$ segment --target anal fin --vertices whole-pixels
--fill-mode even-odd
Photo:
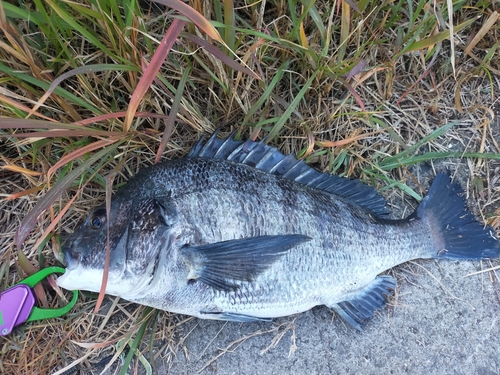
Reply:
[[[373,316],[375,311],[385,306],[387,301],[385,295],[389,295],[389,290],[394,290],[396,286],[396,281],[392,276],[384,275],[376,278],[373,282],[363,289],[351,299],[329,306],[346,322],[358,330],[363,331],[361,325]]]

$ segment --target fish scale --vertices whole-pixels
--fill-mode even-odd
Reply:
[[[222,140],[213,135],[205,144],[202,139],[185,158],[165,162],[139,172],[112,199],[109,228],[112,241],[110,270],[105,292],[139,303],[169,311],[205,318],[245,322],[261,320],[298,313],[319,305],[328,305],[347,322],[357,329],[387,302],[385,296],[397,285],[393,277],[380,274],[398,264],[417,258],[458,259],[488,259],[499,257],[500,245],[491,228],[480,225],[467,210],[460,185],[450,182],[448,174],[438,173],[427,195],[413,214],[403,220],[390,220],[384,199],[372,188],[357,181],[321,173],[290,155],[286,156],[262,142],[241,141],[230,138]],[[100,290],[105,253],[106,225],[106,209],[98,206],[63,246],[68,271],[56,282],[66,289]]]

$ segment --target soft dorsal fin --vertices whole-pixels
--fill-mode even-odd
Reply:
[[[344,198],[370,211],[377,216],[384,217],[388,215],[385,199],[379,195],[373,187],[363,184],[358,180],[352,180],[320,172],[309,166],[302,160],[297,160],[293,154],[285,156],[277,149],[262,142],[255,142],[251,140],[241,141],[236,140],[231,136],[224,140],[217,138],[216,131],[207,142],[203,144],[204,138],[202,137],[189,153],[188,157],[192,158],[196,157],[227,160],[251,166],[268,173],[280,176],[287,179],[295,181],[309,187],[325,191]]]

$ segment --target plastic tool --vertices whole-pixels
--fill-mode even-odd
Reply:
[[[61,316],[69,312],[76,303],[78,295],[78,291],[73,291],[73,296],[71,301],[64,307],[55,309],[44,309],[35,306],[35,299],[34,294],[31,288],[51,274],[63,274],[66,269],[58,267],[49,267],[39,271],[18,283],[14,286],[0,293],[0,336],[5,336],[12,332],[13,328],[26,322],[48,319]]]

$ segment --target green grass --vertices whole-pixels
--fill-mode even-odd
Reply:
[[[70,232],[105,195],[107,176],[116,169],[115,187],[119,186],[143,167],[167,159],[184,156],[198,137],[220,127],[224,135],[237,128],[240,137],[264,137],[287,153],[291,151],[323,171],[359,178],[378,186],[392,200],[395,191],[419,200],[422,194],[411,165],[445,160],[445,166],[455,168],[467,163],[467,174],[475,183],[470,193],[486,220],[498,230],[500,214],[495,196],[500,186],[489,177],[500,164],[500,149],[494,135],[500,132],[491,117],[500,68],[494,56],[498,55],[499,43],[493,24],[486,21],[494,15],[490,2],[455,2],[451,12],[445,2],[417,1],[356,1],[357,10],[344,3],[307,0],[267,1],[263,13],[262,4],[214,0],[210,9],[195,1],[196,10],[179,1],[164,0],[166,11],[151,3],[133,0],[83,0],[79,2],[56,0],[36,0],[28,4],[2,1],[0,9],[0,178],[3,209],[13,211],[4,227],[5,239],[0,245],[2,287],[10,285],[14,277],[32,269],[15,257],[20,248],[34,267],[58,262],[60,248],[59,233]],[[94,299],[83,298],[76,314],[52,326],[62,339],[58,341],[41,334],[47,323],[22,328],[8,338],[0,363],[0,373],[31,373],[43,363],[44,372],[57,370],[90,353],[94,357],[126,335],[124,325],[108,323],[110,328],[76,330],[91,319],[96,327],[109,320],[112,309],[105,315],[92,315],[88,306]],[[127,364],[137,360],[136,349],[148,351],[146,327],[151,324],[150,311],[140,308],[124,319],[134,321]],[[64,303],[57,297],[52,297],[47,288],[38,292],[51,303]],[[449,38],[454,38],[458,53],[451,54]],[[71,211],[60,222],[57,215],[71,206]],[[446,26],[453,15],[453,36]],[[82,348],[72,342],[97,344]],[[172,323],[164,314],[163,326]],[[475,41],[465,53],[469,39]],[[27,345],[22,354],[18,345]]]

